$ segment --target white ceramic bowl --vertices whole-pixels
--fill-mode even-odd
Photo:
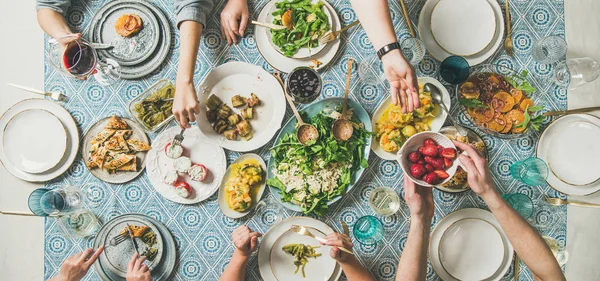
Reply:
[[[452,141],[447,137],[440,133],[427,131],[425,132],[417,133],[408,139],[400,149],[397,154],[397,158],[396,158],[404,172],[405,176],[407,176],[414,182],[422,186],[433,187],[434,185],[429,184],[426,182],[413,177],[410,172],[410,166],[413,164],[408,160],[408,156],[411,152],[416,151],[422,146],[425,139],[430,138],[434,140],[438,144],[445,148],[456,148]],[[450,180],[454,175],[458,166],[458,161],[455,159],[452,166],[445,170],[449,177],[437,185],[440,185]]]

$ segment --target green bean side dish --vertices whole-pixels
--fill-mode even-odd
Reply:
[[[316,248],[320,248],[320,246],[313,246],[301,244],[289,244],[282,247],[283,251],[293,256],[297,259],[293,262],[296,267],[296,271],[293,274],[297,274],[300,268],[302,273],[303,278],[306,278],[305,271],[305,267],[308,262],[308,258],[312,257],[316,259],[322,255],[321,253],[316,253],[315,250]]]

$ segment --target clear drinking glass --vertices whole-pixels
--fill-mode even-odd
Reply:
[[[566,206],[559,207],[549,204],[546,200],[546,196],[543,196],[539,199],[534,200],[534,209],[533,213],[531,217],[527,219],[530,224],[535,228],[541,232],[552,230],[556,225],[562,223],[566,223],[566,219],[565,214],[560,208],[566,208]]]
[[[400,198],[396,191],[390,188],[386,187],[379,187],[371,191],[369,198],[369,206],[378,214],[385,216],[390,216],[396,213],[400,208]]]
[[[548,245],[560,266],[564,265],[568,261],[569,255],[564,245],[560,245],[557,240],[551,237],[546,236],[542,236],[546,243]]]
[[[50,215],[46,213],[42,208],[41,203],[41,199],[43,195],[50,191],[50,189],[42,188],[38,188],[40,189],[36,189],[29,195],[28,202],[28,206],[32,213],[36,215],[37,216],[47,216]]]
[[[79,188],[72,186],[68,186],[63,188],[56,188],[48,191],[41,195],[40,200],[40,205],[41,211],[49,215],[62,215],[71,213],[75,211],[81,207],[84,199],[84,195]]]
[[[267,197],[256,204],[254,208],[254,212],[253,217],[263,232],[263,233],[267,231],[271,227],[281,221],[283,217],[283,210],[281,204],[275,200],[269,197]]]
[[[423,59],[425,55],[426,51],[424,43],[420,40],[416,38],[411,37],[402,41],[401,46],[402,53],[405,57],[412,65],[416,65],[420,63]]]
[[[546,183],[546,179],[548,175],[549,170],[547,165],[542,159],[535,157],[530,158],[513,163],[510,168],[510,172],[512,177],[532,186],[537,186],[542,185]]]
[[[467,80],[470,74],[470,70],[468,62],[463,58],[459,56],[450,56],[445,59],[441,63],[439,71],[441,76],[443,80],[450,84],[456,85],[461,83]]]
[[[370,55],[359,62],[358,68],[358,72],[359,78],[363,83],[371,85],[377,85],[381,83],[385,80],[385,76],[383,68],[383,64],[377,55]]]
[[[363,216],[357,220],[353,227],[353,233],[355,237],[361,244],[368,245],[372,245],[376,244],[382,240],[384,236],[384,227],[382,222],[377,218],[373,216]]]
[[[520,193],[510,193],[508,194],[502,194],[502,198],[525,219],[530,218],[534,211],[534,207],[533,200],[528,196],[524,194]]]
[[[589,57],[570,59],[559,63],[555,66],[553,79],[556,84],[562,87],[570,89],[574,89],[582,85],[595,80],[600,76],[600,64],[595,60]]]
[[[61,217],[59,221],[66,231],[69,234],[81,237],[86,237],[91,236],[97,233],[100,229],[101,225],[98,219],[95,214],[88,210],[80,209],[72,213]]]
[[[563,37],[557,36],[549,36],[544,38],[543,38],[535,43],[532,49],[531,54],[535,61],[541,64],[551,64],[563,59],[567,52],[567,43]]]
[[[102,205],[106,200],[106,192],[104,189],[106,188],[102,183],[98,182],[89,182],[80,187],[85,200],[86,205],[89,207],[98,207]]]
[[[96,50],[86,41],[77,37],[77,35],[71,34],[55,39],[48,40],[48,60],[51,65],[62,74],[84,80],[93,75],[100,85],[107,86],[117,82],[120,78],[120,66],[115,60],[109,59],[102,61],[98,58]]]

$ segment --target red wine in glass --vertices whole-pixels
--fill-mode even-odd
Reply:
[[[75,41],[68,44],[64,52],[63,57],[63,62],[64,66],[68,72],[76,76],[80,76],[89,74],[95,67],[96,63],[96,58],[93,50],[90,46]]]

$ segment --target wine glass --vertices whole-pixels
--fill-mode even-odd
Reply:
[[[556,84],[571,90],[589,82],[596,80],[600,75],[600,64],[595,60],[589,57],[579,58],[571,59],[558,63],[555,68],[553,79]]]
[[[67,214],[72,213],[77,210],[82,206],[83,200],[83,194],[79,188],[72,186],[65,187],[57,188],[50,190],[48,190],[40,196],[40,208],[42,212],[48,215],[53,216],[63,215]]]
[[[121,77],[120,70],[120,66],[114,59],[106,59],[106,61],[101,61],[98,57],[96,50],[86,41],[74,34],[70,34],[56,39],[51,39],[48,41],[49,47],[48,60],[53,67],[64,75],[84,80],[91,76],[95,78],[100,85],[104,86],[108,86],[118,81]]]
[[[424,43],[417,38],[411,37],[402,41],[402,43],[400,44],[402,52],[406,59],[414,66],[420,63],[423,59],[425,55],[426,51]]]
[[[365,58],[359,62],[358,67],[358,74],[359,78],[363,83],[371,85],[377,85],[381,83],[385,80],[385,76],[383,68],[383,62],[379,59],[377,55],[370,55]]]
[[[101,226],[100,222],[94,213],[88,210],[80,209],[72,213],[64,216],[61,216],[58,220],[60,225],[63,229],[64,233],[71,237],[86,237],[91,236],[95,234],[100,230]]]

